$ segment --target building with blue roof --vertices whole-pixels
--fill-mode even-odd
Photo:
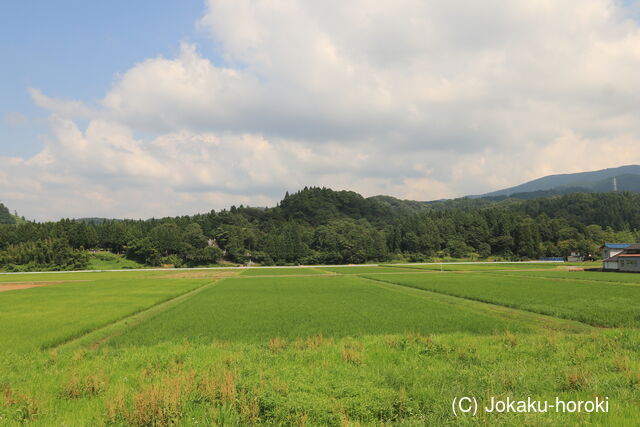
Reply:
[[[602,252],[603,260],[605,260],[615,256],[621,253],[631,245],[631,243],[605,243],[601,248]]]

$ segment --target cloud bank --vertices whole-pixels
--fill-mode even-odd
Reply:
[[[405,0],[386,2],[208,0],[205,14],[196,25],[210,35],[210,46],[182,45],[178,56],[147,58],[116,78],[101,100],[57,100],[31,88],[32,101],[50,113],[50,132],[44,139],[42,152],[31,158],[0,158],[0,200],[28,217],[40,219],[87,216],[144,217],[195,213],[236,204],[272,205],[286,192],[311,184],[425,201],[493,190],[552,173],[566,173],[640,162],[640,27],[618,3],[610,0],[523,1],[485,0],[481,2]],[[214,63],[201,53],[213,49],[222,60]]]

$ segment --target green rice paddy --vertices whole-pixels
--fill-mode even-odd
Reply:
[[[436,300],[417,298],[413,295],[373,285],[360,277],[300,277],[226,280],[209,288],[194,298],[163,313],[113,340],[114,345],[152,344],[181,341],[207,343],[217,340],[231,341],[264,342],[275,337],[289,340],[319,335],[334,337],[360,337],[373,334],[428,334],[457,332],[480,333],[501,332],[523,328],[505,320],[454,307]]]
[[[282,276],[305,275],[319,275],[326,274],[326,272],[316,268],[298,268],[294,267],[280,268],[273,268],[248,268],[240,270],[242,276]]]
[[[441,273],[417,266],[397,266],[260,268],[209,270],[0,275],[0,425],[310,425],[633,425],[640,417],[640,277],[622,273],[570,272],[524,265],[499,271],[496,265]],[[456,417],[451,410],[452,399],[472,395],[487,405],[489,397],[544,400],[609,398],[611,408],[608,413],[479,414]]]
[[[627,326],[636,327],[640,326],[640,307],[632,302],[640,302],[640,287],[621,283],[607,282],[596,283],[579,280],[550,280],[546,278],[490,274],[453,274],[415,275],[366,275],[372,278],[397,284],[446,294],[535,312],[557,317],[575,320],[596,326],[617,327]],[[577,273],[571,273],[578,279]]]

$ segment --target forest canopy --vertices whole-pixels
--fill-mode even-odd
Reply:
[[[5,270],[74,269],[86,267],[88,251],[105,250],[149,266],[200,266],[226,262],[242,264],[252,261],[266,265],[305,264],[333,264],[383,262],[395,260],[424,261],[447,258],[520,260],[565,256],[576,250],[584,254],[596,254],[598,246],[606,242],[636,242],[640,236],[640,195],[633,193],[580,193],[529,200],[460,199],[436,202],[405,201],[386,196],[365,198],[354,192],[312,187],[285,196],[277,206],[272,208],[237,207],[198,215],[144,220],[64,220],[41,223],[15,220],[4,205],[0,205],[0,244],[0,268]]]

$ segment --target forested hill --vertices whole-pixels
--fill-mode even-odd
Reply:
[[[190,266],[207,265],[222,262],[244,263],[250,261],[266,264],[328,264],[382,262],[396,260],[419,261],[448,258],[480,259],[488,257],[513,260],[567,255],[572,251],[596,254],[598,246],[607,241],[636,242],[640,236],[640,195],[635,193],[582,193],[527,200],[460,199],[434,202],[405,201],[386,196],[365,198],[355,192],[316,188],[306,188],[294,194],[287,194],[277,206],[271,208],[235,207],[218,212],[171,218],[143,220],[66,220],[44,223],[25,222],[0,225],[0,269],[9,270],[84,268],[87,262],[87,250],[108,250],[138,262],[153,266],[166,264]]]
[[[0,203],[0,224],[15,224],[16,220],[9,210],[4,204]]]

